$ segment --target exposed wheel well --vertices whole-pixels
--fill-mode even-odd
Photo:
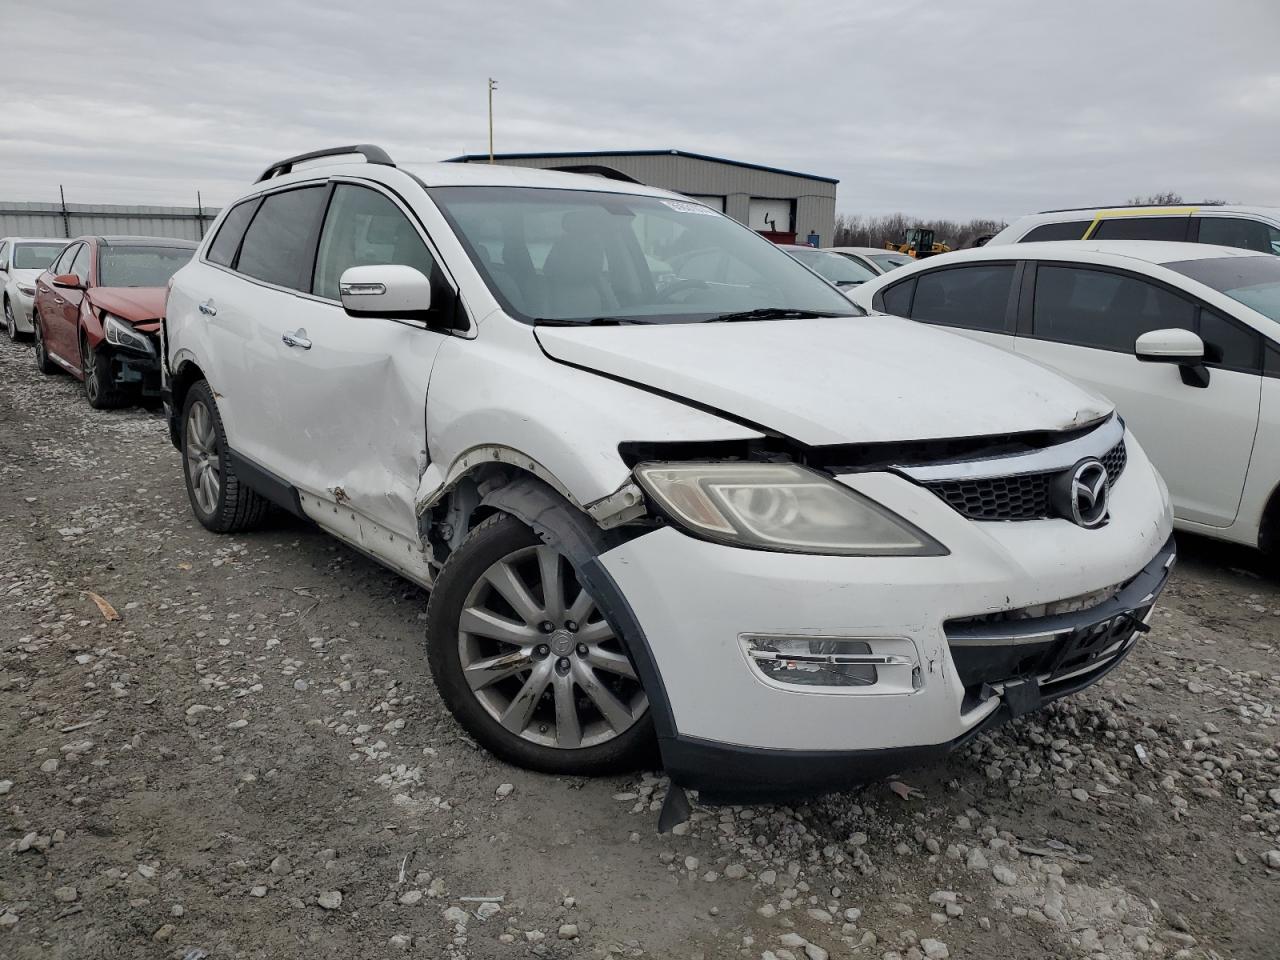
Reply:
[[[189,391],[194,384],[206,378],[200,367],[193,361],[184,361],[172,374],[169,380],[170,402],[169,427],[171,441],[175,448],[180,447],[180,422],[185,399]]]
[[[482,502],[488,494],[521,477],[537,479],[535,474],[516,465],[499,463],[483,463],[475,466],[455,482],[449,490],[419,521],[421,535],[430,544],[434,560],[441,564],[463,541],[471,530],[489,517],[502,511]]]

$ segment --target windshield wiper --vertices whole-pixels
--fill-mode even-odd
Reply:
[[[814,318],[847,316],[843,314],[795,308],[775,307],[768,307],[716,315],[702,322],[728,322],[783,319],[792,318]]]
[[[555,318],[533,318],[532,323],[536,326],[555,326],[559,327],[594,326],[645,325],[647,321],[631,317],[606,316],[599,316],[594,318],[579,320],[571,320]]]

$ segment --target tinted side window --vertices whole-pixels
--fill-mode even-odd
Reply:
[[[87,280],[89,271],[89,254],[90,248],[88,244],[82,244],[75,256],[69,268],[69,272],[75,274],[82,282]]]
[[[333,300],[339,300],[339,282],[343,272],[353,266],[395,264],[414,267],[430,279],[435,264],[419,234],[401,210],[389,199],[375,190],[342,183],[335,188],[321,234],[312,290],[314,294]]]
[[[246,232],[236,266],[238,271],[254,278],[293,289],[310,290],[316,235],[327,191],[325,187],[307,187],[271,194],[264,198]]]
[[[1017,242],[1024,242],[1074,240],[1078,240],[1082,238],[1091,222],[1086,220],[1044,224],[1034,228]]]
[[[1237,324],[1208,309],[1202,308],[1200,312],[1200,326],[1199,333],[1205,344],[1205,358],[1207,362],[1227,368],[1249,372],[1257,372],[1260,364],[1261,335],[1256,331]]]
[[[1148,282],[1132,276],[1084,268],[1040,264],[1037,271],[1033,310],[1033,334],[1036,338],[1131,353],[1138,335],[1155,329],[1178,328],[1195,331],[1196,307],[1190,302]]]
[[[1103,219],[1091,239],[1124,239],[1181,241],[1185,240],[1190,218],[1186,216],[1174,217],[1151,217],[1126,216]]]
[[[1280,346],[1268,340],[1265,345],[1264,368],[1264,372],[1267,376],[1280,378]]]
[[[9,245],[7,241],[0,243],[0,269],[7,270],[8,268],[8,249]]]
[[[209,248],[208,258],[211,262],[230,267],[257,204],[257,198],[243,202],[232,208],[224,219],[215,238]]]
[[[64,275],[70,272],[70,265],[81,245],[82,244],[71,244],[65,249],[50,268],[50,272],[55,276]]]
[[[985,264],[938,270],[918,275],[910,318],[924,322],[943,324],[990,332],[1007,332],[1006,317],[1014,269],[1013,264]]]
[[[1280,230],[1259,221],[1232,217],[1202,217],[1199,223],[1198,242],[1247,249],[1270,254],[1280,253]]]
[[[882,294],[883,311],[900,317],[909,317],[915,285],[915,278],[888,287]]]

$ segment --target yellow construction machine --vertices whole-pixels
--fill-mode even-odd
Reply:
[[[924,228],[910,228],[905,231],[902,242],[886,241],[885,248],[918,259],[949,252],[951,248],[944,243],[936,242],[933,230]]]

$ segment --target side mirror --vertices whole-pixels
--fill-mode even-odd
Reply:
[[[1200,336],[1188,330],[1172,328],[1150,331],[1139,336],[1136,341],[1134,351],[1138,360],[1145,362],[1170,363],[1179,365],[1182,382],[1189,386],[1203,388],[1209,385],[1209,370],[1204,366],[1205,346]]]
[[[54,277],[52,281],[53,286],[66,289],[82,290],[86,287],[84,283],[76,274],[62,274]]]
[[[426,323],[432,303],[431,281],[418,269],[404,265],[389,264],[351,267],[343,272],[339,285],[341,300],[346,313],[359,318],[364,316],[415,320]]]
[[[1135,344],[1135,354],[1139,360],[1149,362],[1162,362],[1180,364],[1198,364],[1203,362],[1205,349],[1202,339],[1196,334],[1187,330],[1173,328],[1150,331],[1139,336]]]

